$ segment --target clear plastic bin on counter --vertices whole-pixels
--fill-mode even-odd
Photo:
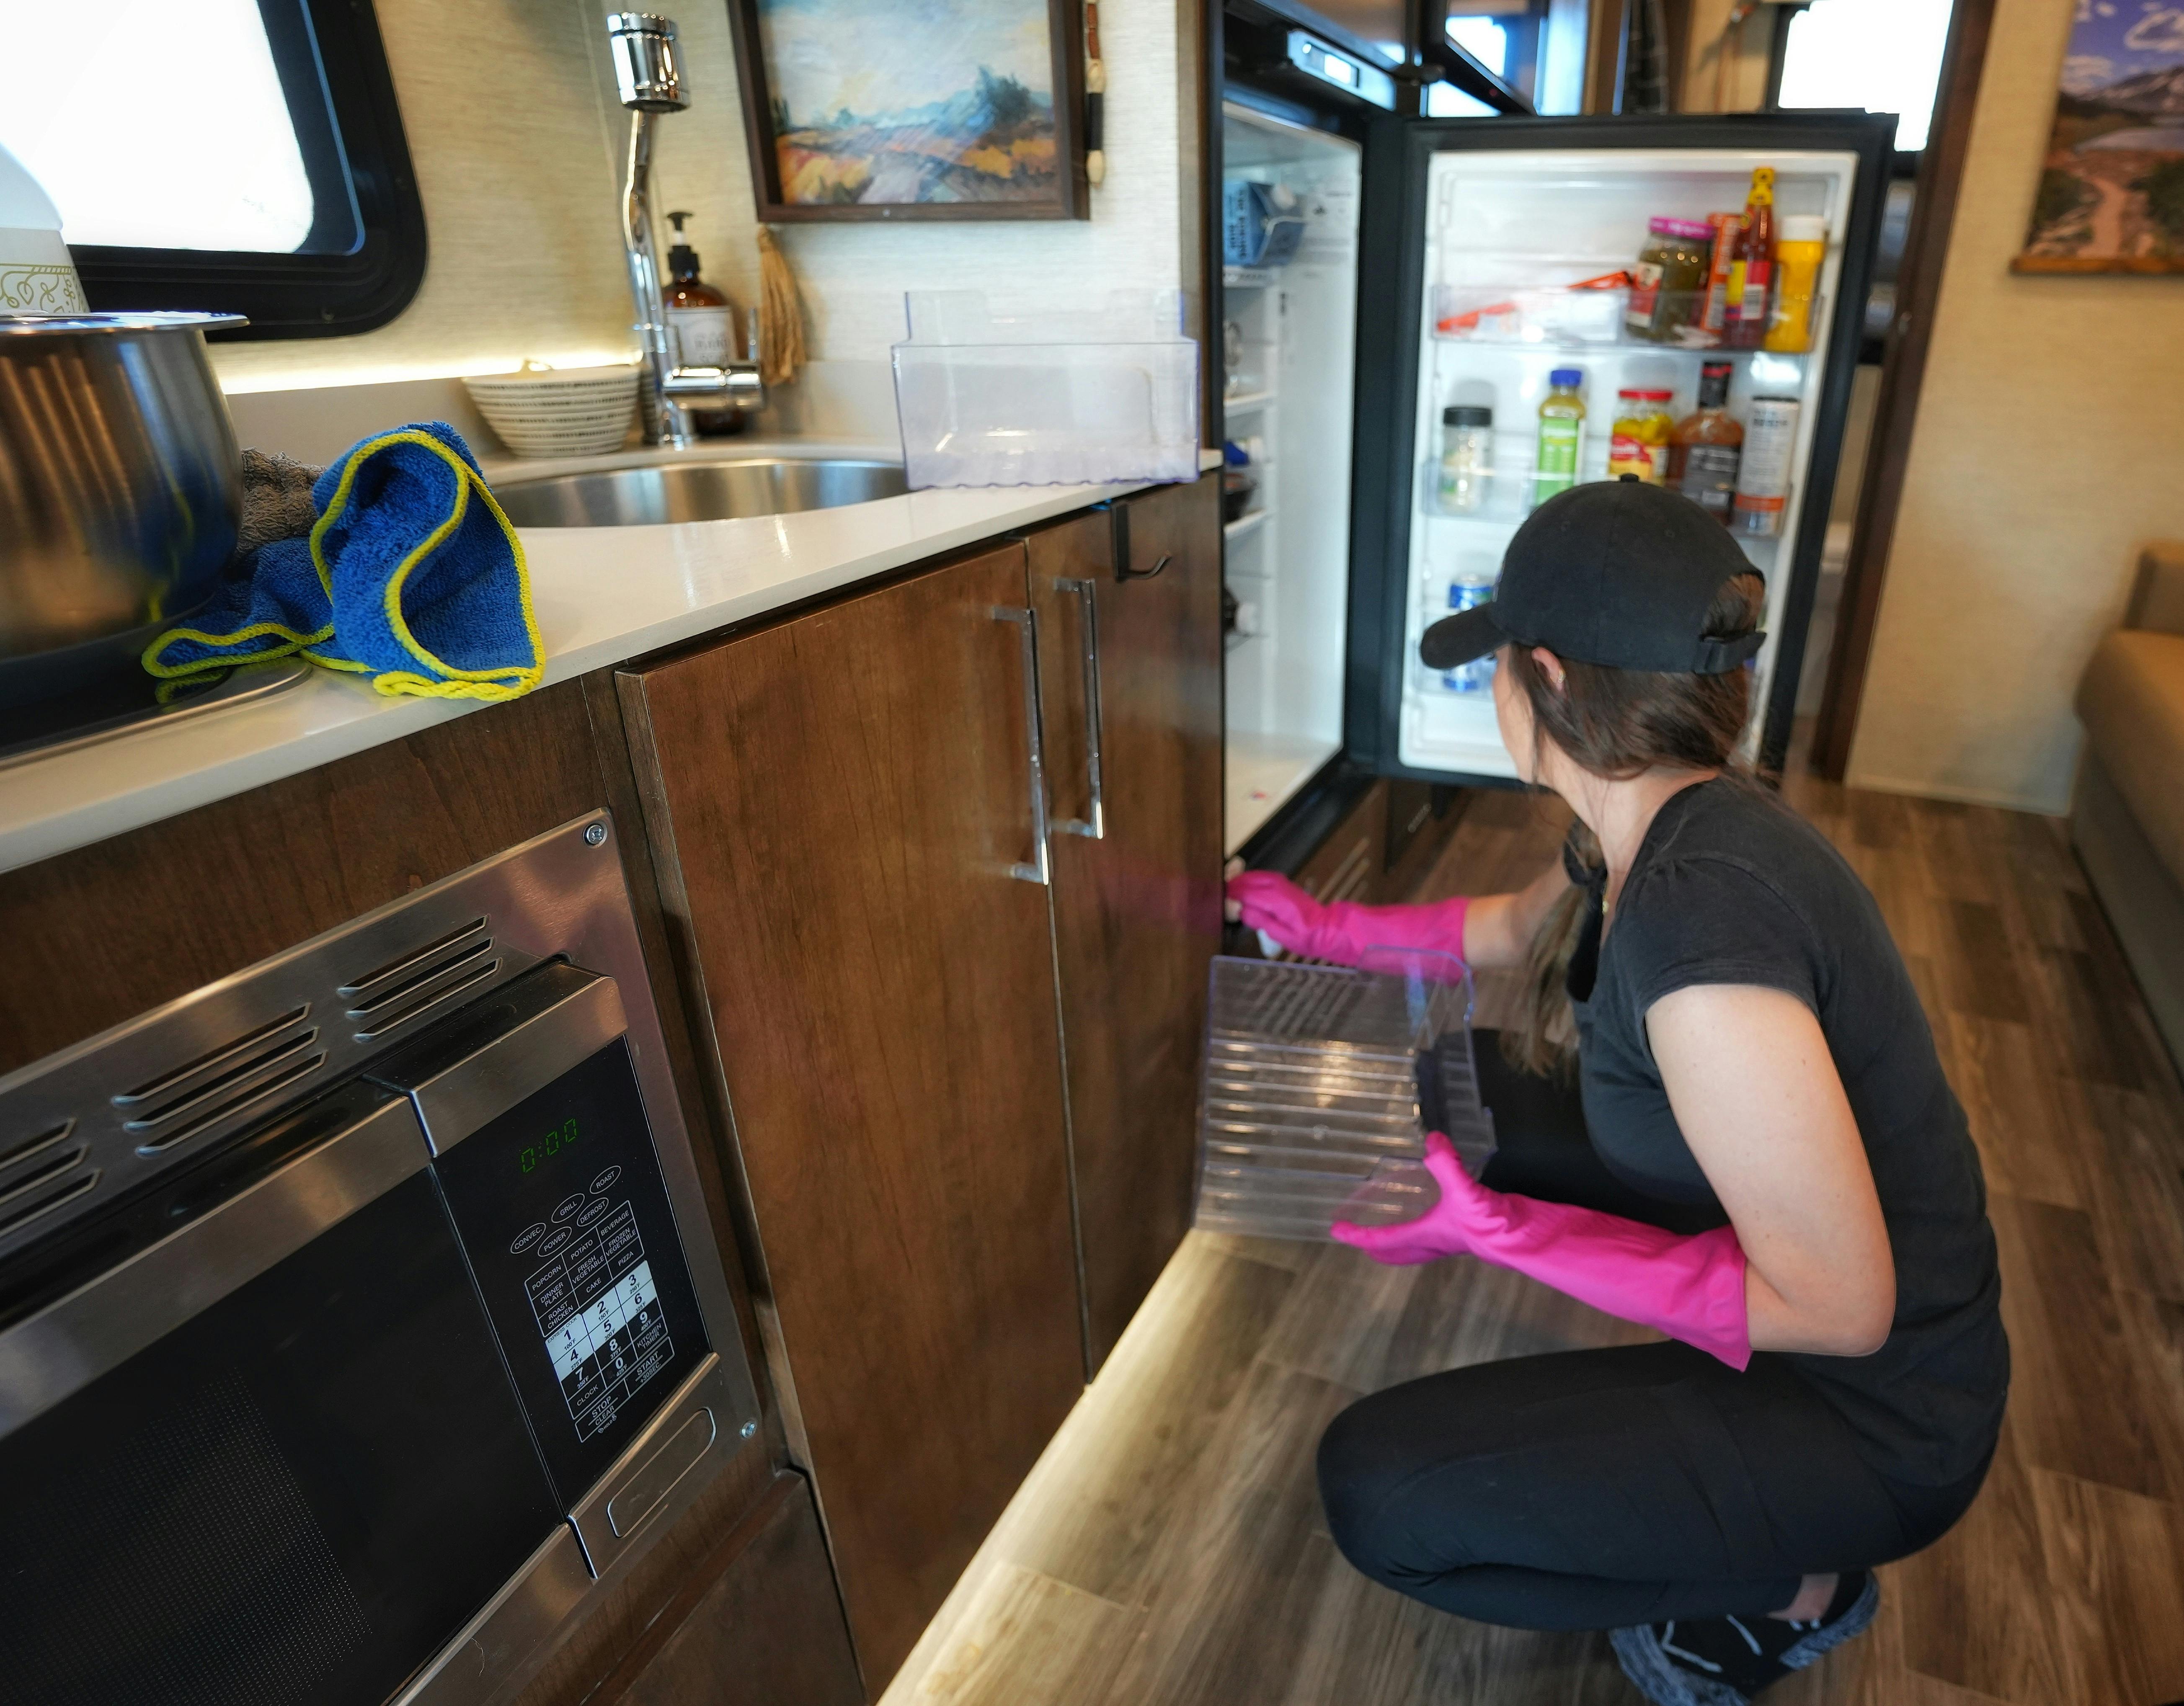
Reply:
[[[1102,308],[1072,310],[1045,308],[1019,316],[996,314],[980,291],[907,292],[908,339],[893,347],[893,364],[908,482],[913,487],[1193,481],[1199,467],[1199,347],[1182,334],[1183,296],[1176,291],[1114,292]]]
[[[1201,1110],[1201,1151],[1195,1225],[1200,1230],[1289,1238],[1322,1239],[1336,1219],[1379,1225],[1413,1218],[1436,1202],[1439,1192],[1421,1164],[1427,1131],[1443,1131],[1474,1177],[1495,1148],[1491,1114],[1479,1103],[1469,1025],[1473,994],[1468,970],[1452,956],[1413,950],[1373,949],[1357,968],[1218,957],[1212,963]]]

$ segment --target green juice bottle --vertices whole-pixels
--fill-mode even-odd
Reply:
[[[1534,497],[1535,505],[1576,484],[1586,409],[1578,390],[1584,378],[1581,370],[1564,368],[1553,370],[1550,375],[1551,390],[1540,406],[1540,423]]]

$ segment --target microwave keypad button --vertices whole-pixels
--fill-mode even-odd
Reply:
[[[521,1254],[546,1235],[547,1228],[543,1222],[535,1222],[521,1231],[508,1247],[510,1254]]]
[[[575,1194],[566,1198],[556,1206],[552,1214],[552,1219],[557,1224],[569,1220],[582,1208],[586,1198],[581,1194]]]
[[[620,1178],[622,1169],[619,1166],[611,1166],[604,1170],[591,1181],[588,1189],[593,1194],[603,1193],[610,1190]]]
[[[575,1229],[564,1226],[556,1229],[548,1235],[539,1245],[538,1253],[543,1256],[552,1256],[566,1248],[576,1236]]]
[[[535,1272],[526,1282],[538,1325],[579,1439],[588,1438],[610,1426],[626,1404],[671,1360],[675,1351],[630,1203],[616,1204],[611,1217],[577,1236],[571,1228],[562,1228],[540,1246],[539,1254],[556,1257]],[[573,1248],[555,1243],[565,1232],[575,1238]]]
[[[609,1211],[612,1205],[609,1199],[603,1197],[595,1197],[590,1200],[578,1214],[575,1225],[581,1229],[589,1227]]]

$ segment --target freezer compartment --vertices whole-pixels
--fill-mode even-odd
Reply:
[[[1226,635],[1226,848],[1240,849],[1341,749],[1348,594],[1351,409],[1358,280],[1357,242],[1362,157],[1356,143],[1231,105],[1223,109],[1223,181],[1259,186],[1301,225],[1287,259],[1277,265],[1224,267],[1221,311],[1225,442],[1244,455],[1256,485],[1243,510],[1224,530],[1224,573],[1232,620]]]

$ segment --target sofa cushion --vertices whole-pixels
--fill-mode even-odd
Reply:
[[[2135,630],[2110,632],[2100,643],[2081,681],[2075,703],[2089,741],[2159,857],[2181,886],[2184,884],[2184,636]]]

